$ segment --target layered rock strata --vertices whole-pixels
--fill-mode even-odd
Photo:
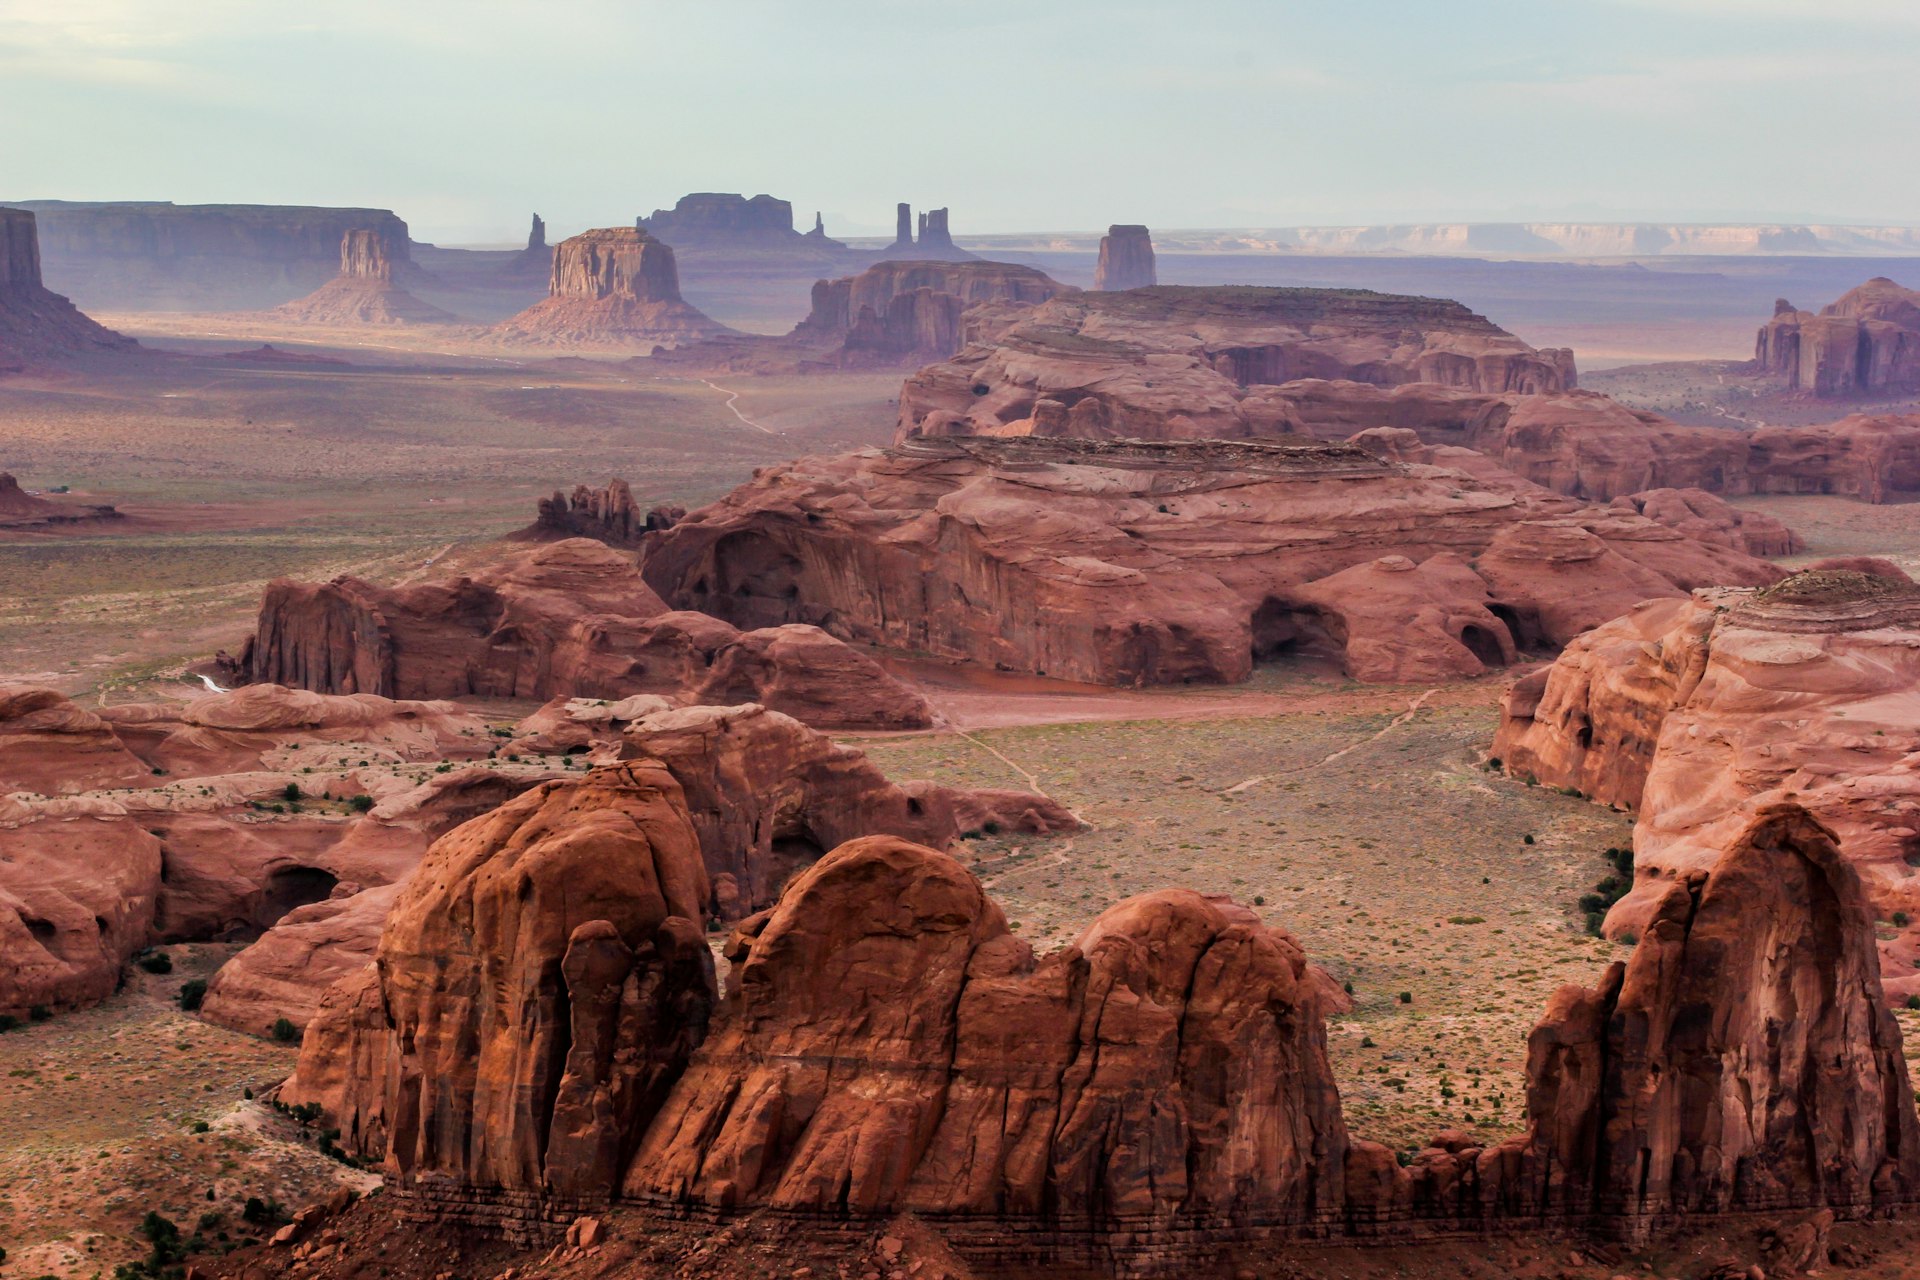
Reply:
[[[329,693],[373,692],[392,697],[620,698],[651,692],[685,703],[760,701],[826,727],[909,728],[931,724],[928,704],[864,655],[815,627],[794,624],[744,633],[712,615],[670,610],[642,579],[631,558],[588,538],[572,538],[515,554],[478,572],[390,588],[347,576],[323,584],[276,581],[265,592],[257,628],[234,663],[236,677]]]
[[[345,232],[340,243],[340,274],[311,294],[275,309],[274,315],[303,323],[321,325],[397,324],[434,324],[454,322],[457,317],[414,296],[395,282],[396,247],[381,230],[361,228]]]
[[[553,346],[625,348],[680,344],[729,332],[682,299],[673,248],[638,228],[613,228],[591,231],[564,240],[554,249],[548,298],[506,320],[490,332],[508,343]]]
[[[807,621],[855,642],[993,667],[1117,685],[1244,680],[1257,659],[1324,655],[1360,678],[1388,680],[1475,674],[1510,660],[1516,647],[1556,646],[1644,600],[1715,583],[1762,584],[1781,576],[1772,566],[1625,511],[1588,508],[1520,481],[1383,461],[1356,446],[955,439],[786,463],[644,541],[643,573],[667,600],[751,627]]]
[[[43,284],[36,214],[20,209],[0,208],[0,372],[17,371],[51,361],[59,361],[93,353],[126,351],[136,345],[132,340],[105,328],[80,312],[68,299],[47,289]]]
[[[1920,294],[1884,277],[1874,277],[1816,313],[1797,310],[1785,298],[1777,301],[1774,316],[1757,332],[1755,362],[1762,370],[1783,377],[1790,389],[1825,398],[1920,392]]]

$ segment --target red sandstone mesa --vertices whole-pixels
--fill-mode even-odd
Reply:
[[[554,249],[548,298],[503,322],[492,331],[504,341],[519,344],[568,347],[628,348],[680,344],[729,332],[681,298],[673,248],[637,228],[613,228],[586,232],[563,241]]]
[[[1766,584],[1781,575],[1774,567],[1628,512],[1585,507],[1508,476],[1487,481],[1450,468],[1387,463],[1354,446],[953,439],[784,464],[645,540],[642,565],[649,581],[676,605],[713,612],[742,627],[811,621],[853,642],[1110,685],[1244,680],[1255,660],[1302,652],[1328,655],[1360,679],[1391,680],[1473,674],[1512,659],[1516,646],[1558,645],[1644,600],[1714,583]]]
[[[1157,285],[1157,278],[1152,244],[1148,227],[1136,224],[1114,224],[1101,240],[1093,287],[1097,291],[1120,291]]]
[[[1874,277],[1815,314],[1797,310],[1783,298],[1776,303],[1774,316],[1757,332],[1755,362],[1764,371],[1785,377],[1790,389],[1828,398],[1920,391],[1920,295],[1884,277]]]
[[[457,317],[414,296],[395,281],[396,250],[387,233],[374,229],[353,229],[342,234],[339,275],[309,295],[275,309],[276,316],[316,325],[401,324],[438,324],[454,322]]]
[[[76,309],[67,298],[44,288],[35,213],[24,210],[0,207],[0,373],[11,372],[49,361],[57,361],[91,353],[123,351],[134,348],[134,341],[101,326]]]
[[[259,622],[236,664],[240,677],[332,693],[371,692],[403,697],[621,697],[654,692],[682,702],[761,701],[827,727],[921,728],[932,722],[926,702],[865,656],[810,626],[745,633],[710,615],[671,611],[642,579],[631,557],[588,539],[575,538],[516,553],[477,573],[389,589],[352,577],[321,584],[276,581],[265,592]]]
[[[1582,791],[1598,801],[1637,808],[1634,890],[1607,917],[1609,934],[1641,933],[1671,882],[1705,867],[1753,812],[1790,796],[1839,834],[1846,859],[1859,869],[1878,914],[1920,914],[1920,894],[1910,864],[1920,844],[1920,775],[1915,772],[1911,736],[1920,710],[1920,591],[1904,578],[1816,568],[1761,591],[1705,591],[1687,599],[1653,601],[1573,642],[1558,662],[1515,685],[1493,750],[1511,773]],[[1888,952],[1902,962],[1888,970],[1889,989],[1900,996],[1920,989],[1907,955],[1920,940],[1904,932]]]
[[[907,1210],[979,1265],[1071,1266],[1129,1274],[1183,1274],[1302,1236],[1363,1239],[1512,1225],[1638,1239],[1683,1214],[1812,1209],[1862,1217],[1920,1195],[1920,1143],[1897,1025],[1882,1006],[1862,888],[1828,831],[1793,805],[1758,811],[1716,863],[1669,885],[1632,960],[1611,966],[1596,989],[1562,988],[1528,1042],[1528,1131],[1485,1149],[1447,1133],[1402,1168],[1384,1148],[1349,1137],[1326,1054],[1322,1014],[1330,987],[1291,937],[1230,902],[1172,889],[1117,904],[1064,950],[1037,958],[965,869],[947,856],[890,836],[852,840],[817,862],[727,942],[733,975],[718,1010],[699,926],[700,866],[675,788],[657,767],[635,762],[530,794],[443,840],[404,892],[379,946],[379,964],[332,990],[282,1098],[322,1104],[350,1147],[380,1159],[408,1215],[551,1239],[572,1215],[624,1200],[643,1222],[696,1210],[726,1220],[770,1208],[796,1234],[809,1222],[877,1222]]]

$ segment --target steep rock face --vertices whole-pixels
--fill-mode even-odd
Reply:
[[[729,921],[771,905],[788,878],[847,840],[864,835],[891,835],[943,849],[962,833],[962,816],[984,801],[1009,830],[1042,834],[1078,828],[1077,819],[1047,797],[1024,793],[976,793],[929,783],[893,784],[861,751],[835,743],[788,716],[752,704],[726,707],[702,706],[663,711],[643,717],[625,728],[623,756],[661,761],[681,785],[714,891],[709,914]]]
[[[673,248],[638,228],[612,228],[590,231],[563,241],[554,250],[548,298],[510,318],[493,330],[503,341],[536,345],[626,347],[687,342],[729,332],[682,299]]]
[[[1054,298],[996,336],[915,374],[901,391],[901,434],[954,434],[956,421],[972,434],[999,434],[1032,417],[1036,401],[1054,400],[1088,420],[1076,435],[1166,439],[1263,435],[1243,404],[1256,388],[1305,378],[1344,379],[1386,386],[1425,381],[1480,392],[1559,392],[1575,381],[1570,351],[1538,351],[1455,302],[1346,290],[1159,287],[1118,293],[1083,293]]]
[[[926,703],[871,660],[822,633],[745,636],[728,623],[704,614],[671,611],[642,579],[631,558],[597,542],[576,537],[517,554],[478,573],[390,589],[349,577],[322,584],[277,581],[266,590],[257,629],[236,664],[241,676],[325,692],[379,692],[389,696],[582,697],[621,698],[643,692],[698,702],[712,695],[767,702],[835,726],[924,727],[931,719]]]
[[[641,1135],[704,1033],[715,986],[700,907],[709,894],[699,849],[674,780],[657,764],[636,762],[595,770],[578,782],[546,784],[440,840],[400,895],[380,940],[374,975],[350,978],[358,998],[325,1007],[309,1028],[299,1069],[282,1094],[290,1101],[324,1100],[351,1146],[384,1154],[389,1183],[463,1216],[478,1193],[512,1205],[605,1203]],[[341,1080],[342,1061],[365,1070]]]
[[[0,207],[0,373],[96,352],[124,351],[137,345],[130,339],[104,328],[77,310],[67,298],[44,288],[36,218],[31,211]]]
[[[36,200],[17,206],[38,213],[47,276],[87,306],[126,309],[243,310],[274,306],[313,290],[334,275],[343,234],[353,229],[371,229],[382,235],[398,260],[410,261],[408,225],[390,211],[380,209],[229,205],[180,206],[165,202],[91,203]]]
[[[404,261],[404,252],[382,230],[361,228],[345,232],[340,243],[340,274],[313,293],[275,309],[273,315],[303,323],[324,325],[450,323],[457,317],[412,295],[395,282],[396,261]]]
[[[636,502],[627,482],[616,478],[603,487],[576,485],[570,493],[555,492],[550,498],[539,500],[536,522],[516,536],[525,541],[546,541],[578,537],[592,538],[613,547],[636,548],[643,533],[667,528],[686,511],[682,506],[659,506],[643,511]]]
[[[1580,790],[1598,801],[1636,808],[1634,888],[1608,916],[1608,932],[1640,934],[1670,884],[1708,865],[1754,812],[1789,795],[1837,833],[1880,913],[1920,912],[1910,861],[1920,847],[1920,783],[1910,731],[1920,706],[1920,590],[1904,579],[1817,568],[1758,592],[1716,591],[1649,603],[1571,643],[1558,662],[1515,685],[1492,750],[1513,774]]]
[[[1096,291],[1120,291],[1157,285],[1157,276],[1150,234],[1147,226],[1135,224],[1113,224],[1100,243],[1093,287]]]
[[[1056,295],[1062,287],[1034,268],[985,261],[962,262],[886,261],[854,276],[816,282],[812,295],[812,310],[790,336],[794,341],[839,343],[816,358],[831,364],[891,363],[906,359],[943,358],[954,354],[969,337],[965,313],[981,304],[1038,304]]]
[[[1830,424],[1793,428],[1765,427],[1752,431],[1749,465],[1751,493],[1832,494],[1874,503],[1907,500],[1920,493],[1920,415],[1855,415]]]
[[[60,1008],[93,1003],[113,993],[126,960],[148,942],[161,885],[162,843],[118,805],[69,801],[44,816],[6,797],[0,801],[0,938],[0,1012],[23,1018],[33,1006]]]
[[[282,1017],[303,1031],[316,1013],[324,993],[337,982],[354,976],[372,964],[379,937],[401,886],[395,883],[295,908],[256,941],[221,967],[209,982],[201,1010],[203,1020],[251,1034],[266,1035]]]
[[[1827,399],[1879,393],[1895,394],[1920,391],[1920,295],[1884,277],[1875,277],[1814,314],[1796,310],[1784,299],[1777,301],[1774,316],[1757,332],[1755,361],[1763,370],[1785,377],[1790,388]]]
[[[916,222],[910,203],[900,202],[896,209],[896,240],[881,253],[886,259],[959,261],[970,260],[975,256],[953,244],[949,226],[949,210],[944,208],[920,213]]]
[[[1478,639],[1465,636],[1468,624],[1493,631],[1480,662],[1510,654],[1512,644],[1559,643],[1645,599],[1716,582],[1769,583],[1780,571],[1728,548],[1699,543],[1647,518],[1587,508],[1516,480],[1488,481],[1451,469],[1385,463],[1354,446],[958,439],[913,441],[897,449],[802,460],[773,469],[645,542],[645,577],[677,605],[711,611],[745,627],[807,621],[858,642],[1011,669],[1118,685],[1245,679],[1254,660],[1322,646],[1374,674],[1434,669],[1421,631],[1397,629],[1382,611],[1343,611],[1301,588],[1391,554],[1419,565],[1444,552],[1481,563],[1467,575],[1437,567],[1420,579],[1434,606],[1462,626],[1445,659],[1464,669]],[[1372,619],[1378,631],[1346,632],[1356,619]],[[1363,640],[1380,646],[1365,662],[1355,658]]]

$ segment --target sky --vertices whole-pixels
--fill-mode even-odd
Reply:
[[[419,239],[451,244],[519,239],[537,209],[556,235],[629,221],[690,191],[768,192],[791,200],[803,228],[820,209],[832,234],[890,233],[894,202],[951,207],[955,234],[1091,230],[1116,221],[1185,228],[1438,221],[1827,221],[1920,224],[1920,0],[888,0],[0,0],[0,198],[363,205],[395,209]]]

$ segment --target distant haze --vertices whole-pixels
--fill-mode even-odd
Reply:
[[[232,0],[0,0],[0,193],[10,198],[367,205],[395,209],[420,239],[450,243],[518,240],[536,208],[555,234],[624,222],[693,190],[767,192],[791,200],[802,228],[822,209],[830,234],[890,233],[894,201],[951,206],[956,235],[1092,229],[1117,220],[1187,228],[1458,221],[1920,223],[1920,4],[1912,0],[1341,0],[1218,0],[1205,4],[1119,0],[663,0],[654,4],[604,0],[314,0],[298,5]]]

